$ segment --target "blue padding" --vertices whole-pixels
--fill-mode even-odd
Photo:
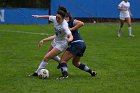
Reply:
[[[71,13],[74,17],[82,17],[89,18],[93,17],[102,18],[118,18],[119,16],[119,10],[117,9],[118,5],[122,0],[51,0],[51,14],[55,15],[56,13],[56,11],[59,5],[61,5],[67,8]],[[129,0],[131,5],[131,11],[133,15],[133,18],[140,18],[140,11],[139,13],[140,7],[140,0]]]
[[[46,19],[42,19],[34,18],[30,15],[38,15],[36,14],[41,15],[48,15],[48,10],[46,9],[42,9],[38,8],[40,9],[32,8],[2,8],[4,9],[0,8],[0,24],[48,24],[48,20]]]

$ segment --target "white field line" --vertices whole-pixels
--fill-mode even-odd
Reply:
[[[0,30],[1,33],[1,31],[4,32],[9,32],[7,33],[11,32],[9,33],[15,33],[26,34],[39,35],[48,35],[50,34],[41,33],[37,33],[29,32],[21,31],[17,30],[19,31],[6,30]]]

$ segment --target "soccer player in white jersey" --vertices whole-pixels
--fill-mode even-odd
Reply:
[[[131,21],[131,17],[132,15],[130,9],[130,2],[129,4],[128,0],[124,0],[118,5],[118,9],[120,10],[120,26],[118,32],[118,37],[120,37],[122,33],[122,28],[124,24],[125,19],[126,20],[128,24],[128,33],[130,37],[134,37],[134,35],[132,33]]]
[[[33,15],[33,17],[38,18],[47,18],[54,23],[55,33],[55,35],[49,37],[44,39],[39,42],[38,46],[41,47],[43,43],[48,41],[53,40],[49,50],[47,54],[44,57],[44,58],[40,64],[38,68],[35,72],[36,73],[34,73],[29,76],[38,76],[38,74],[37,74],[41,69],[45,68],[48,63],[49,60],[51,59],[55,59],[56,61],[60,61],[59,57],[57,55],[66,49],[67,45],[67,43],[73,40],[73,37],[70,30],[69,30],[67,21],[65,19],[65,12],[60,10],[58,10],[56,16],[50,16],[46,15],[48,16],[42,15],[44,16],[38,15]]]

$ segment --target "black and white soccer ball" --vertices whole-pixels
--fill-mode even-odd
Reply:
[[[38,77],[41,78],[45,79],[48,78],[49,78],[49,71],[46,69],[41,69],[38,73]]]

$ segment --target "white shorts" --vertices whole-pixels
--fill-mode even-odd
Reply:
[[[120,18],[121,20],[125,20],[126,18],[130,18],[130,16],[127,12],[126,14],[120,13]]]
[[[63,51],[67,48],[67,43],[68,45],[67,41],[57,41],[53,40],[51,44],[53,48],[56,48],[62,52]]]

